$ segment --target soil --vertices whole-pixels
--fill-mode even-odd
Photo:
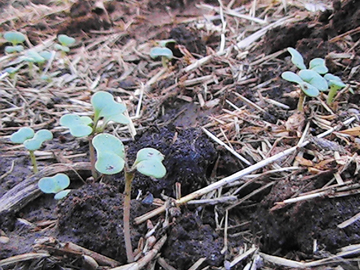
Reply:
[[[91,177],[88,140],[74,138],[58,125],[61,115],[72,112],[91,114],[90,98],[92,93],[101,90],[109,92],[126,103],[130,115],[134,116],[140,103],[142,107],[141,115],[132,118],[138,133],[133,139],[128,131],[111,123],[106,131],[116,135],[125,143],[128,163],[133,164],[138,150],[147,147],[157,148],[165,157],[166,177],[153,179],[137,173],[132,185],[131,218],[131,242],[138,259],[145,258],[156,241],[166,236],[166,241],[146,269],[278,269],[294,269],[298,267],[270,259],[265,254],[299,262],[312,262],[329,258],[343,249],[360,244],[360,221],[356,220],[346,227],[338,226],[358,214],[360,207],[358,166],[359,142],[358,119],[354,121],[352,134],[342,123],[354,115],[360,115],[360,49],[359,44],[360,2],[355,0],[325,2],[327,10],[311,13],[302,6],[293,5],[288,7],[287,15],[296,15],[296,20],[271,29],[253,44],[242,50],[235,49],[225,56],[217,55],[195,69],[186,69],[193,62],[217,52],[221,38],[222,16],[226,16],[229,27],[225,33],[228,45],[238,43],[238,36],[256,31],[251,23],[209,8],[218,6],[218,1],[208,1],[202,9],[193,1],[85,1],[57,6],[48,1],[16,2],[11,5],[0,3],[4,11],[19,10],[22,20],[16,20],[9,16],[0,23],[0,31],[23,30],[30,39],[26,46],[40,45],[56,33],[66,33],[79,40],[67,57],[72,60],[71,66],[59,61],[48,68],[59,71],[49,83],[32,78],[22,66],[16,86],[6,79],[1,81],[0,99],[0,269],[110,269],[127,263],[123,227],[123,203],[124,175],[120,173],[95,179]],[[295,70],[286,49],[293,46],[302,54],[307,66],[311,58],[325,58],[329,72],[342,78],[352,89],[345,89],[330,108],[326,108],[323,93],[318,99],[309,99],[305,105],[303,118],[296,118],[290,129],[290,119],[296,116],[298,93],[294,85],[281,79],[281,72]],[[311,138],[337,125],[342,129],[321,140],[316,140],[286,157],[266,166],[258,168],[252,178],[241,178],[203,194],[200,199],[177,205],[175,200],[194,193],[265,159],[297,145],[307,123]],[[23,125],[52,130],[55,137],[37,152],[40,174],[33,174],[27,152],[9,142],[9,136]],[[37,180],[60,171],[71,176],[70,195],[57,202],[51,194],[42,194],[37,187]],[[169,46],[175,56],[164,75],[151,84],[147,84],[162,68],[147,56],[146,52],[160,39],[175,39],[176,45]],[[356,253],[314,265],[316,269],[358,269]],[[261,2],[256,11],[257,17],[269,16],[274,20],[285,16],[281,3]],[[45,252],[46,256],[21,260],[17,264],[6,263],[5,259],[22,254]],[[248,161],[238,159],[226,147],[215,142],[203,131],[205,127]],[[165,212],[153,216],[139,224],[135,219],[160,207],[165,207]],[[233,7],[251,8],[252,1],[234,1]],[[83,254],[88,254],[100,264],[97,268],[89,266]],[[70,242],[97,254],[67,249]],[[317,196],[290,203],[285,201],[305,194]],[[12,64],[4,54],[0,69]],[[238,260],[252,246],[257,251]],[[271,171],[289,167],[298,167],[293,170]],[[200,20],[212,15],[218,16],[208,21]],[[138,90],[143,90],[143,98],[139,98]],[[30,6],[36,4],[38,15]],[[224,8],[230,1],[223,1]]]

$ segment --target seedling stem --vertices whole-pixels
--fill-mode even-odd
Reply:
[[[36,159],[34,152],[34,151],[29,150],[29,157],[30,155],[31,162],[33,166],[33,172],[36,173],[38,172],[38,169]]]
[[[126,251],[128,263],[130,263],[134,261],[133,249],[132,248],[130,230],[130,211],[131,205],[130,207],[131,199],[131,185],[135,175],[134,171],[129,171],[125,168],[125,181],[124,200],[124,204],[123,208],[124,212],[123,215],[124,231],[124,235]]]
[[[300,95],[299,97],[298,104],[297,108],[299,112],[303,112],[304,110],[304,104],[306,97],[306,96],[303,91],[300,91]]]

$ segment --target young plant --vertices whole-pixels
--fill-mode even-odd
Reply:
[[[68,48],[74,44],[76,40],[75,39],[64,34],[60,34],[58,37],[58,40],[60,44],[55,44],[54,46],[55,50],[57,50],[61,51],[64,55],[70,51],[70,48]]]
[[[33,67],[34,63],[38,64],[41,67],[44,63],[47,60],[44,58],[38,53],[35,51],[31,50],[26,52],[25,57],[24,55],[21,59],[26,62],[28,63],[29,67],[29,72],[32,76],[33,71]]]
[[[5,48],[5,52],[7,53],[11,53],[20,52],[24,50],[24,47],[21,45],[17,45],[21,43],[22,43],[26,40],[26,36],[19,32],[15,31],[10,31],[12,32],[7,32],[4,34],[4,38],[9,42],[12,43],[12,46],[6,46]]]
[[[67,196],[68,194],[71,190],[69,189],[64,189],[69,186],[70,182],[70,180],[68,176],[64,174],[60,173],[59,173],[52,177],[45,177],[39,180],[38,185],[39,189],[43,192],[49,194],[49,193],[53,193],[55,194],[54,199],[59,200]]]
[[[97,160],[94,167],[101,173],[106,175],[118,173],[124,170],[125,178],[125,185],[123,210],[124,234],[125,244],[128,263],[133,262],[134,258],[132,249],[130,233],[130,213],[131,191],[131,184],[134,178],[136,170],[144,175],[156,178],[160,178],[164,177],[166,173],[166,169],[162,163],[164,157],[158,150],[151,148],[145,148],[138,151],[136,159],[131,168],[127,167],[126,160],[125,150],[124,146],[120,140],[114,136],[109,134],[99,134],[94,137],[93,141],[93,145],[97,153]]]
[[[17,80],[17,74],[19,70],[22,66],[23,65],[20,65],[16,67],[9,67],[4,70],[4,71],[8,73],[11,80],[12,79],[13,81],[13,85],[16,86]]]
[[[330,87],[329,93],[327,99],[327,103],[328,105],[332,104],[334,98],[338,90],[339,90],[345,87],[346,86],[341,80],[339,77],[331,74],[326,74],[324,77],[327,81]]]
[[[28,127],[24,127],[20,129],[17,132],[13,133],[10,139],[13,143],[22,144],[23,144],[25,148],[29,151],[31,162],[33,166],[33,172],[36,173],[38,172],[37,164],[35,156],[34,151],[39,149],[43,143],[44,142],[53,138],[53,136],[51,132],[47,130],[43,129],[44,130],[40,130],[35,133],[33,129]]]
[[[95,134],[103,132],[107,124],[111,121],[118,123],[125,124],[129,124],[129,119],[123,114],[126,110],[126,106],[124,104],[116,102],[111,94],[103,91],[99,91],[92,96],[91,101],[94,111],[93,120],[89,117],[85,116],[79,116],[75,114],[69,114],[62,116],[60,120],[60,124],[70,129],[71,134],[76,137],[89,137],[89,143],[90,161],[92,165],[92,176],[96,179],[98,174],[95,169],[95,155],[93,146],[92,142],[92,138]]]
[[[161,57],[163,67],[166,68],[168,67],[168,63],[174,58],[173,53],[170,49],[165,46],[170,43],[176,43],[176,41],[172,39],[167,39],[169,40],[162,40],[158,42],[159,46],[160,47],[155,47],[150,50],[150,57],[154,59],[160,57]]]
[[[331,85],[330,81],[333,81],[335,76],[331,74],[327,73],[328,69],[325,64],[325,60],[320,58],[315,58],[310,61],[308,70],[306,67],[302,55],[296,50],[292,48],[288,48],[288,50],[291,55],[291,60],[296,67],[300,69],[300,70],[297,74],[291,71],[287,71],[282,73],[282,78],[288,81],[293,82],[299,85],[302,91],[301,91],[298,104],[298,110],[303,112],[303,105],[305,101],[306,96],[312,97],[316,97],[323,91],[327,91],[330,85],[330,91],[328,101],[332,102],[334,96],[339,88],[341,84],[341,88],[345,86],[337,76],[336,82],[332,82],[336,86],[332,87],[337,90],[331,90]]]
[[[326,91],[328,88],[327,81],[319,74],[325,74],[328,70],[325,64],[325,60],[320,58],[316,58],[311,60],[309,65],[309,69],[306,69],[302,55],[296,50],[292,48],[288,48],[288,50],[291,55],[291,60],[295,66],[301,70],[297,74],[293,72],[289,71],[282,73],[282,78],[288,81],[293,82],[299,85],[302,91],[301,91],[298,104],[298,110],[303,112],[303,105],[305,101],[305,96],[313,97],[317,97],[321,91]]]

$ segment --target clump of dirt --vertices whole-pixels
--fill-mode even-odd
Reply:
[[[181,183],[181,190],[183,195],[188,194],[207,185],[207,179],[210,173],[216,158],[217,154],[212,142],[209,139],[200,129],[194,128],[181,130],[177,129],[173,126],[167,126],[159,129],[155,127],[149,129],[135,138],[135,142],[131,142],[128,146],[127,156],[130,165],[135,160],[136,154],[141,148],[151,147],[160,151],[165,156],[163,163],[167,170],[166,176],[161,179],[152,179],[137,173],[133,183],[133,196],[137,195],[139,189],[144,193],[149,192],[158,198],[162,192],[168,196],[175,197],[175,182]],[[109,177],[105,181],[112,184],[116,183],[122,193],[124,186],[123,177]]]
[[[360,26],[360,2],[355,0],[348,0],[343,3],[338,0],[333,1],[333,6],[335,11],[333,15],[332,22],[332,26],[336,33],[337,34],[341,34],[356,28]],[[354,42],[357,42],[360,37],[360,33],[355,33],[351,35]]]
[[[189,52],[196,55],[204,56],[206,53],[206,46],[204,42],[199,35],[199,34],[186,27],[183,25],[179,25],[171,30],[170,33],[169,38],[172,39],[176,40],[177,44],[179,44],[184,45]],[[177,57],[181,57],[182,55],[179,50],[173,53]]]
[[[126,254],[124,242],[123,227],[123,197],[116,187],[102,183],[92,183],[70,193],[70,195],[58,205],[59,213],[59,234],[58,239],[65,242],[70,241],[114,259],[122,263],[126,263]],[[153,209],[147,205],[143,205],[138,201],[133,200],[131,203],[131,219]],[[146,233],[146,226],[144,224],[137,226],[133,225],[131,231],[132,245],[135,247],[141,236]]]
[[[168,240],[163,252],[164,257],[168,259],[172,265],[173,265],[178,269],[187,269],[199,259],[205,257],[207,265],[216,266],[220,266],[224,259],[224,257],[221,253],[224,244],[223,242],[223,238],[219,236],[211,226],[207,224],[203,224],[199,216],[190,212],[182,214],[179,218],[176,219],[175,224],[170,230]]]
[[[313,249],[314,240],[316,240],[318,247],[317,251],[325,250],[330,252],[334,252],[340,248],[352,244],[358,243],[360,239],[358,232],[360,228],[360,222],[358,221],[343,229],[337,227],[340,223],[357,214],[360,204],[356,197],[346,197],[333,199],[315,200],[297,204],[288,208],[270,212],[265,209],[260,209],[254,213],[255,226],[260,230],[263,237],[261,240],[261,250],[267,253],[284,256],[295,259],[293,252],[301,259],[308,259],[315,255]]]
[[[310,36],[312,31],[309,27],[308,22],[302,22],[297,24],[289,25],[285,27],[280,26],[270,30],[266,34],[264,40],[264,49],[266,54],[270,54],[278,51],[288,47],[295,47],[297,41]]]

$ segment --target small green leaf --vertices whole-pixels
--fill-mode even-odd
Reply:
[[[154,58],[161,57],[165,57],[170,60],[173,58],[173,54],[171,50],[165,47],[155,47],[150,50],[150,57],[154,59]]]
[[[103,151],[105,152],[97,152],[97,160],[95,164],[95,166],[96,170],[103,174],[110,175],[118,173],[122,171],[124,167],[125,163],[124,159],[123,159],[113,152],[109,152]]]
[[[314,58],[316,59],[312,59],[309,64],[309,69],[310,69],[318,73],[319,74],[324,74],[328,72],[328,68],[326,67],[325,60],[321,58]]]
[[[92,106],[93,104],[95,114],[94,118],[94,122],[97,122],[102,117],[106,125],[110,121],[123,124],[128,124],[129,122],[128,118],[124,115],[122,113],[126,111],[126,107],[124,104],[116,102],[111,94],[103,91],[99,91],[92,96],[91,100]]]
[[[30,51],[26,52],[24,60],[28,62],[40,63],[44,63],[45,61],[45,59],[41,56],[40,55],[40,54],[35,51]]]
[[[24,143],[23,142],[25,148],[31,151],[33,151],[39,149],[44,141],[49,140],[51,140],[53,137],[52,133],[49,131],[44,129],[42,130],[37,131],[32,139],[25,140]]]
[[[156,160],[161,162],[164,158],[164,155],[159,151],[153,148],[144,148],[140,150],[139,150],[137,154],[137,157],[134,163],[135,164],[136,164],[142,161],[149,160]]]
[[[328,85],[326,80],[320,75],[316,72],[312,70],[306,69],[305,70],[301,70],[299,73],[300,78],[306,82],[317,88],[320,91],[325,91],[328,89]]]
[[[345,87],[346,85],[342,82],[341,78],[332,74],[329,73],[324,76],[324,77],[327,81],[330,87],[332,87],[338,90]]]
[[[47,193],[57,193],[63,190],[69,186],[70,182],[70,180],[68,176],[64,174],[60,173],[59,173],[52,177],[45,177],[39,180],[38,185],[39,188],[42,192]]]
[[[287,72],[283,72],[281,76],[282,76],[282,78],[290,82],[293,82],[299,84],[303,83],[303,80],[296,74],[294,72],[286,71]]]
[[[79,117],[81,116],[74,114],[66,114],[68,115],[63,115],[60,119],[60,124],[70,129],[70,133],[75,137],[85,137],[91,134],[93,129],[89,126],[92,122],[91,118],[86,116]]]
[[[4,70],[6,72],[10,74],[15,74],[20,68],[20,66],[19,66],[15,68],[13,67],[9,67]]]
[[[160,178],[164,177],[166,173],[166,169],[162,163],[161,162],[161,161],[155,159],[153,160],[146,160],[142,161],[137,164],[136,169],[141,173],[147,176],[149,176],[155,178]]]
[[[306,67],[304,63],[304,60],[302,56],[298,51],[293,48],[289,47],[287,49],[291,55],[292,57],[291,59],[292,63],[300,69],[306,69]]]
[[[74,44],[76,40],[73,38],[63,34],[60,34],[58,37],[58,41],[64,46],[70,46]]]
[[[59,44],[55,44],[54,47],[55,50],[62,51],[68,53],[70,50],[70,48],[66,46],[63,46]]]
[[[110,134],[99,134],[93,138],[92,142],[98,153],[99,152],[113,152],[115,153],[122,158],[125,159],[125,149],[123,143],[116,137]]]
[[[300,86],[302,90],[307,96],[312,97],[317,97],[319,94],[319,90],[317,88],[306,82],[303,82]]]
[[[26,37],[25,35],[19,32],[15,31],[10,31],[12,32],[7,32],[4,34],[4,38],[9,42],[10,42],[14,45],[21,43],[25,41]]]
[[[137,157],[134,163],[133,167],[137,167],[135,168],[141,173],[148,176],[156,178],[162,178],[166,173],[166,169],[161,162],[164,158],[163,154],[157,150],[152,148],[144,148],[140,150],[139,150],[137,154]]]
[[[167,44],[172,43],[176,43],[176,40],[172,39],[168,39],[164,40],[160,40],[158,43],[160,47],[166,47]]]
[[[20,52],[24,50],[24,47],[21,45],[17,45],[15,46],[6,46],[5,48],[5,52],[8,53]]]
[[[53,54],[49,51],[42,51],[38,53],[40,54],[39,55],[47,61],[49,61],[51,59],[52,55]]]
[[[10,139],[13,143],[17,143],[20,144],[29,139],[33,138],[33,137],[35,133],[33,129],[29,127],[24,127],[20,129],[17,132],[13,133]]]
[[[108,134],[99,134],[93,138],[92,143],[97,153],[97,160],[95,164],[95,168],[101,173],[106,174],[114,174],[119,172],[123,170],[125,163],[125,149],[123,143],[119,139],[112,135]]]
[[[66,189],[66,190],[61,191],[56,194],[55,193],[54,199],[59,200],[65,198],[71,190],[70,189]]]

